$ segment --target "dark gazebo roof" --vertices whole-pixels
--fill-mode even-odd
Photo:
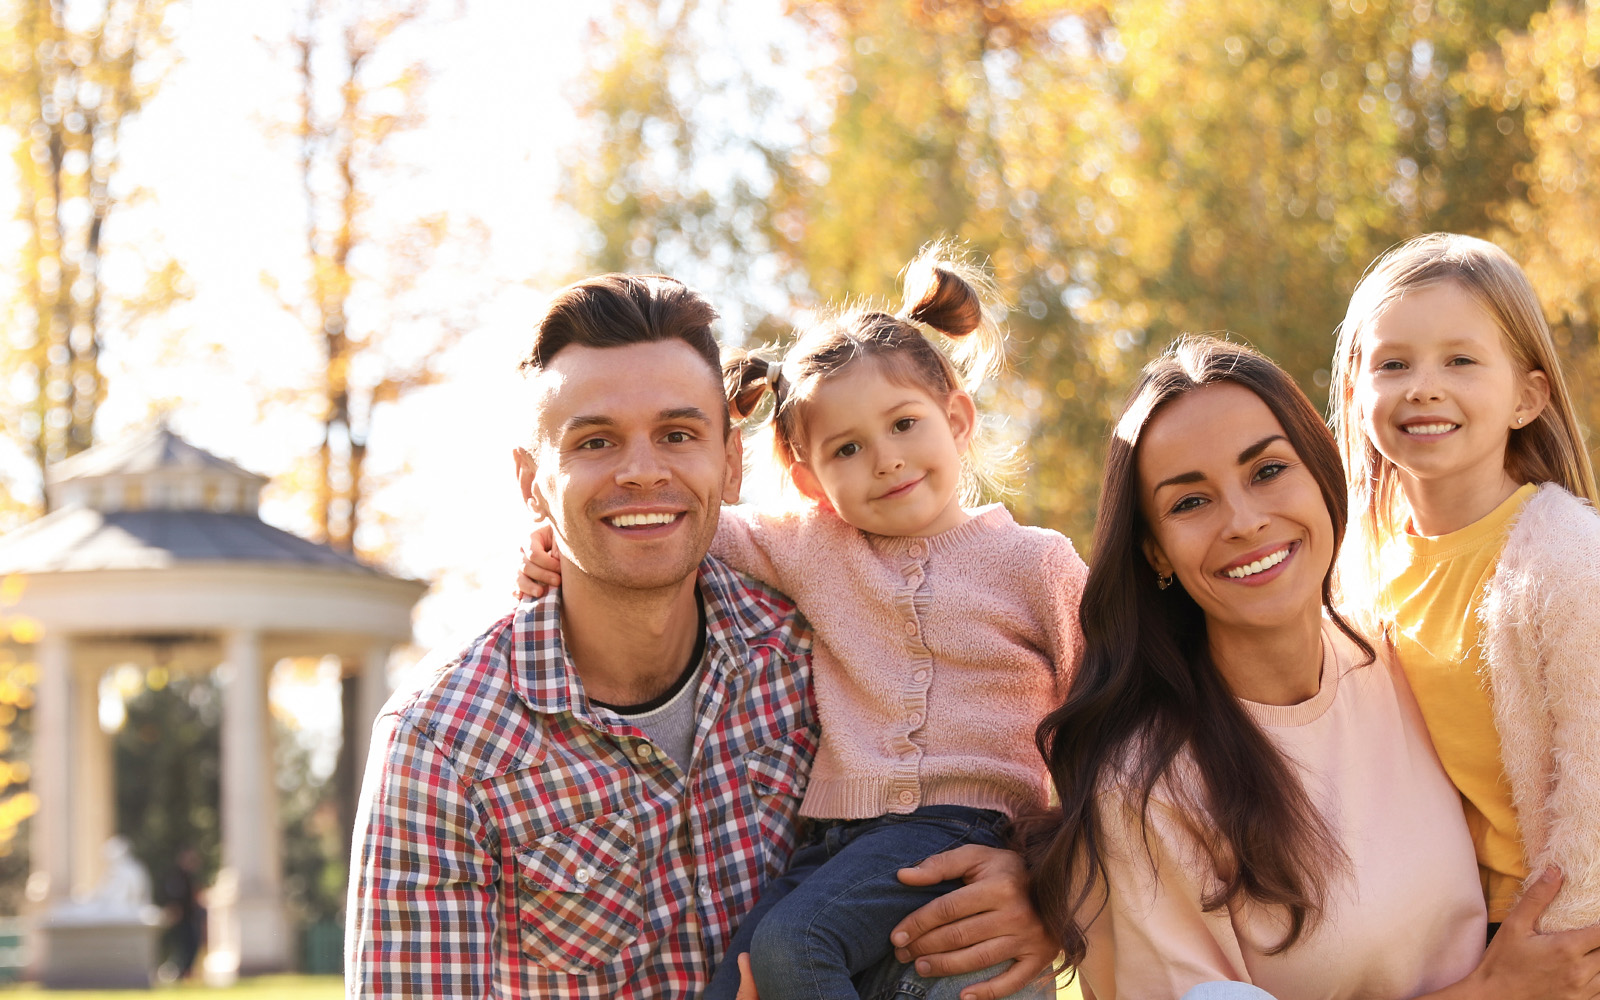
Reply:
[[[47,479],[53,512],[0,537],[0,574],[164,568],[183,563],[243,562],[291,567],[316,567],[379,576],[387,575],[349,555],[266,524],[257,515],[260,488],[269,480],[188,443],[163,425],[128,439],[98,446],[50,467]]]

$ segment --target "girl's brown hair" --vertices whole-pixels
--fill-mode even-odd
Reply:
[[[1341,590],[1355,603],[1385,620],[1386,609],[1369,607],[1379,574],[1379,551],[1386,540],[1403,531],[1408,515],[1395,468],[1368,440],[1355,398],[1362,335],[1385,310],[1404,295],[1445,282],[1453,282],[1480,305],[1502,333],[1512,361],[1521,373],[1543,371],[1550,387],[1549,403],[1531,424],[1510,431],[1505,462],[1507,472],[1520,483],[1554,482],[1576,495],[1593,501],[1597,499],[1594,473],[1547,321],[1527,276],[1510,256],[1492,243],[1465,235],[1436,233],[1419,236],[1388,251],[1374,263],[1356,287],[1337,335],[1329,400],[1331,422],[1345,466],[1350,507],[1357,512],[1354,541],[1341,577]]]
[[[1067,966],[1079,964],[1086,950],[1085,931],[1104,899],[1106,834],[1095,806],[1102,792],[1118,787],[1138,810],[1141,830],[1148,826],[1149,800],[1157,785],[1181,798],[1177,805],[1205,843],[1217,873],[1217,888],[1202,900],[1206,910],[1218,910],[1243,897],[1287,910],[1288,931],[1273,953],[1291,947],[1318,916],[1343,852],[1288,761],[1233,695],[1208,654],[1206,615],[1180,585],[1162,590],[1141,546],[1149,533],[1140,502],[1137,456],[1143,430],[1170,403],[1204,386],[1234,383],[1264,401],[1318,486],[1333,524],[1336,551],[1346,524],[1345,491],[1336,447],[1321,417],[1290,376],[1254,349],[1198,335],[1178,340],[1144,368],[1123,409],[1108,446],[1090,570],[1079,610],[1085,647],[1068,699],[1038,727],[1037,740],[1060,798],[1060,815],[1027,822],[1021,840],[1030,858],[1033,900],[1045,923],[1060,941]],[[1331,564],[1321,586],[1322,607],[1331,620],[1372,658],[1373,648],[1331,608]]]
[[[972,392],[999,371],[1004,351],[1003,313],[988,274],[945,241],[927,245],[904,272],[904,304],[897,315],[868,307],[852,308],[828,318],[804,332],[780,361],[757,353],[737,352],[722,367],[730,413],[735,421],[752,416],[769,390],[775,398],[771,412],[777,460],[785,470],[805,458],[804,410],[819,383],[868,358],[891,380],[920,388],[941,403],[957,392]],[[973,502],[983,494],[1003,491],[1002,470],[1010,456],[978,441],[975,433],[963,468],[963,502]]]

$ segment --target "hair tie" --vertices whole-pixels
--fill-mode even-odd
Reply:
[[[769,361],[767,365],[765,380],[775,393],[776,392],[778,381],[781,376],[783,363],[782,361]]]

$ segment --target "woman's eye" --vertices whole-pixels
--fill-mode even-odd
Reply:
[[[1256,472],[1255,477],[1257,481],[1268,480],[1275,478],[1288,468],[1287,463],[1277,462],[1270,462],[1260,467]]]
[[[1204,498],[1197,496],[1186,496],[1177,501],[1171,508],[1171,513],[1181,513],[1196,509],[1204,503]]]
[[[897,420],[893,425],[896,432],[903,433],[910,430],[917,422],[916,418],[904,417]]]
[[[860,451],[860,445],[853,443],[847,443],[839,447],[835,452],[835,456],[839,458],[848,458]]]

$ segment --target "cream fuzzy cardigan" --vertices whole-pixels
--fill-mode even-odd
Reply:
[[[1478,613],[1483,626],[1482,646],[1504,768],[1510,783],[1529,870],[1535,879],[1548,865],[1557,865],[1564,875],[1564,887],[1542,917],[1541,931],[1572,929],[1600,921],[1600,518],[1593,507],[1555,484],[1545,484],[1526,502],[1513,523]]]
[[[1048,774],[1033,741],[1036,725],[1061,700],[1081,646],[1077,610],[1087,570],[1068,540],[1055,531],[1018,525],[998,503],[972,512],[970,521],[932,537],[890,537],[865,534],[824,509],[771,514],[742,507],[724,508],[711,553],[733,567],[787,593],[816,630],[812,672],[822,736],[800,812],[811,818],[861,819],[936,805],[966,805],[1014,814],[1048,799]]]

